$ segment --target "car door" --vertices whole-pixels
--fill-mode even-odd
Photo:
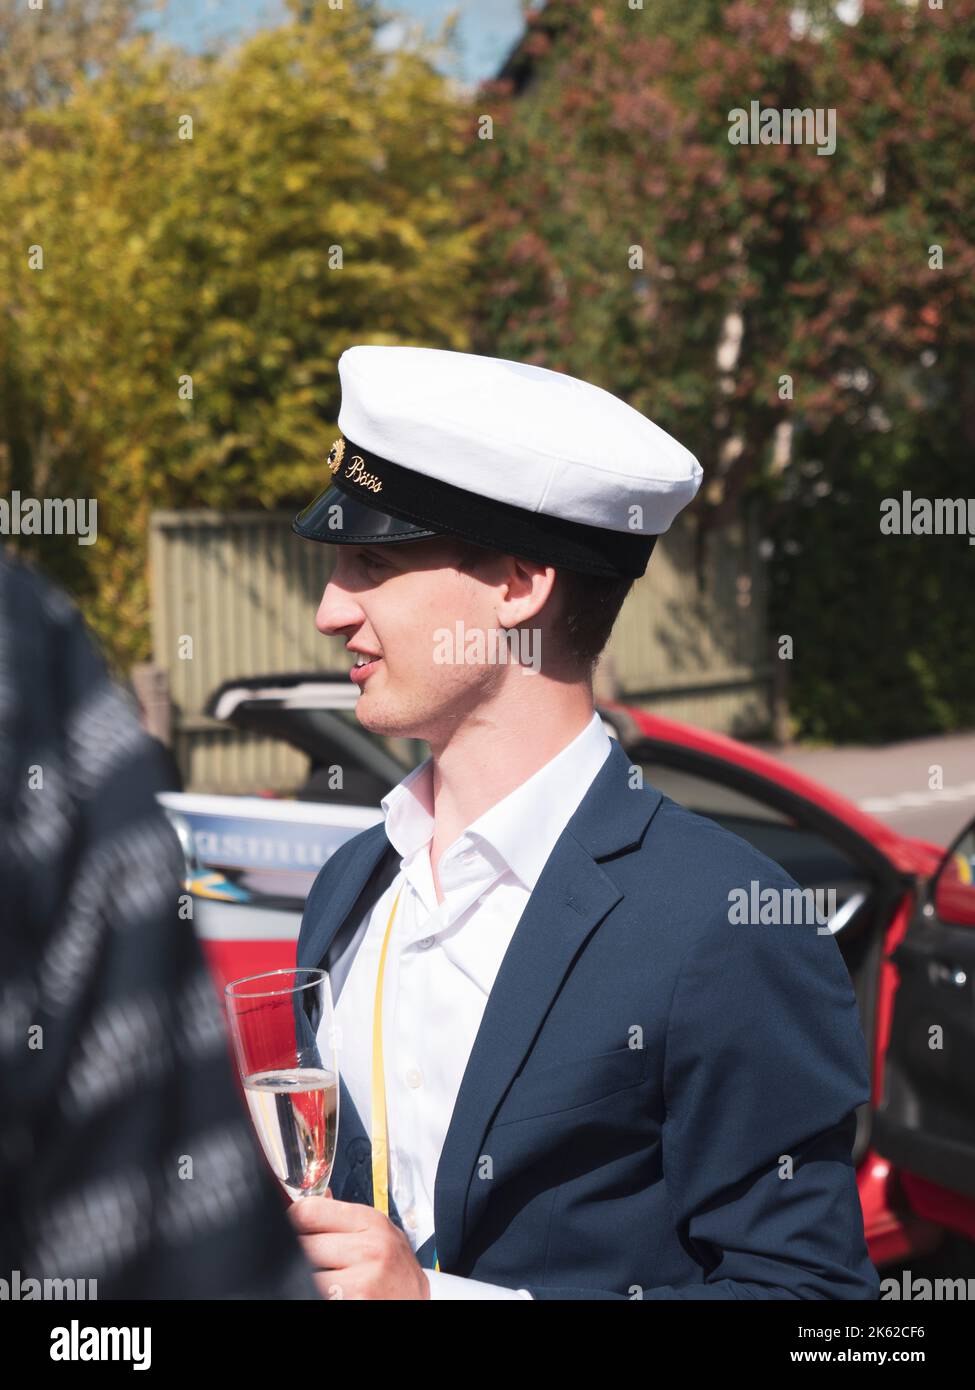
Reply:
[[[975,821],[952,845],[922,896],[910,926],[890,958],[899,973],[885,1066],[882,1100],[875,1118],[874,1141],[877,1150],[903,1170],[902,1181],[913,1209],[975,1238],[975,1073]]]

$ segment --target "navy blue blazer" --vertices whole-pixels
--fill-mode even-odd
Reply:
[[[877,1299],[880,1279],[868,1257],[852,1154],[857,1106],[870,1098],[868,1063],[853,987],[835,938],[812,925],[732,925],[728,897],[733,889],[798,887],[788,874],[742,839],[650,787],[632,788],[630,760],[616,743],[553,850],[520,919],[492,988],[453,1110],[435,1178],[435,1233],[441,1269],[552,1299]],[[396,872],[400,862],[380,823],[349,840],[322,867],[307,898],[298,945],[298,965],[328,967]],[[340,1200],[372,1203],[370,1142],[343,1084],[332,1192]]]

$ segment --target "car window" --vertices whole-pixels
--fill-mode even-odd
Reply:
[[[329,712],[350,725],[381,747],[403,767],[404,774],[424,760],[430,753],[429,746],[424,740],[415,738],[401,738],[379,735],[363,728],[356,716],[354,709],[342,709]]]
[[[282,760],[263,758],[262,763],[288,767],[288,776],[269,783],[266,779],[255,780],[252,786],[239,787],[236,794],[253,794],[346,806],[378,807],[382,797],[427,755],[427,745],[420,740],[386,738],[372,733],[359,723],[352,708],[297,707],[274,701],[242,701],[235,710],[233,722],[242,738],[257,737],[265,750],[278,741],[290,754]]]

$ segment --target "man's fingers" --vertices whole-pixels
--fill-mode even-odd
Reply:
[[[360,1233],[329,1233],[299,1236],[299,1243],[306,1260],[316,1270],[349,1272],[366,1262],[380,1258],[381,1250],[363,1243],[368,1239]]]
[[[375,1213],[374,1209],[363,1204],[342,1202],[329,1196],[299,1198],[288,1208],[288,1216],[298,1233],[309,1234],[324,1232],[350,1232],[365,1229],[379,1213]]]

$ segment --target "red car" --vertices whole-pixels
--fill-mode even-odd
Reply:
[[[906,1260],[920,1274],[919,1259],[935,1251],[939,1277],[975,1276],[975,824],[946,853],[932,843],[900,835],[834,792],[740,742],[612,702],[599,706],[603,720],[653,787],[736,833],[781,865],[803,889],[824,890],[833,909],[829,922],[850,972],[872,1061],[872,1099],[859,1110],[854,1155],[870,1255],[878,1269]],[[309,777],[298,789],[262,788],[253,799],[168,793],[161,798],[195,846],[198,859],[212,874],[197,904],[196,922],[218,982],[292,964],[304,898],[321,864],[342,841],[381,818],[378,799],[428,752],[423,743],[390,745],[361,729],[354,717],[355,693],[345,676],[314,673],[229,681],[211,697],[207,712],[239,728],[282,738],[309,756]],[[339,787],[327,773],[337,765],[347,774]]]

